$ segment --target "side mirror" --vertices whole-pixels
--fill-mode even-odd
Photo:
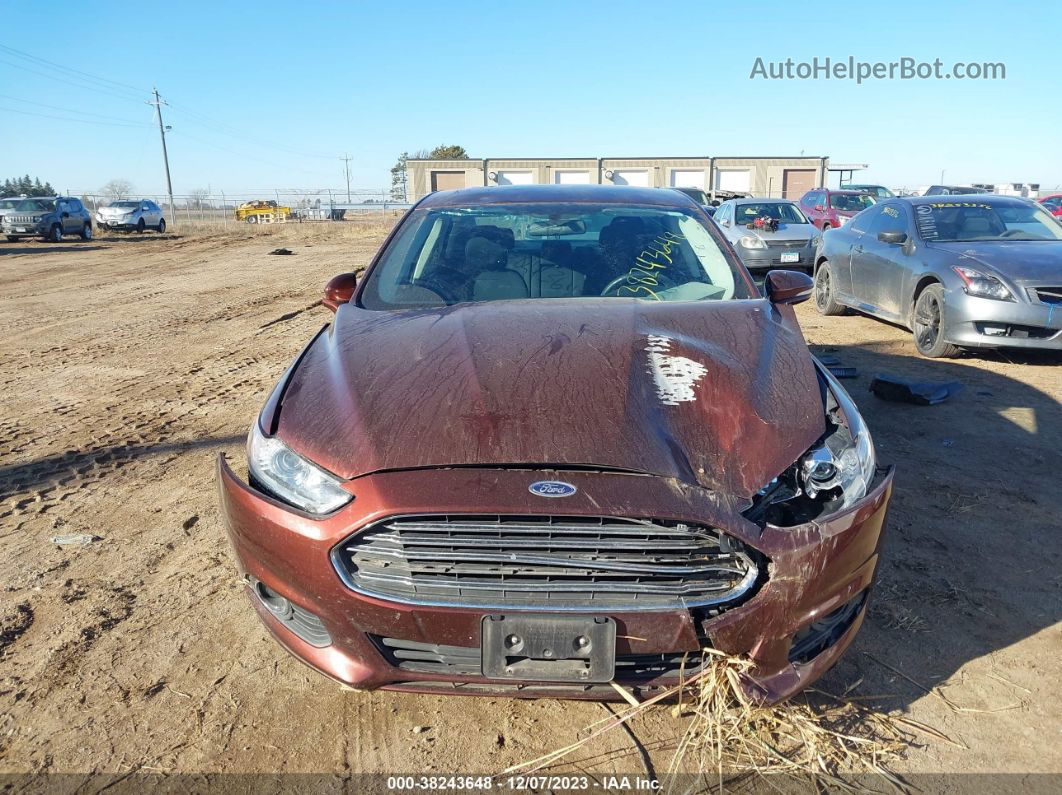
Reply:
[[[353,295],[356,285],[356,275],[352,273],[343,273],[332,278],[325,286],[322,304],[334,312],[338,311],[339,306],[350,301]]]
[[[823,212],[824,210],[824,206],[820,204],[816,204],[812,209],[816,212]]]
[[[720,222],[722,226],[726,227],[730,227],[732,223],[728,220],[725,219]]]
[[[887,230],[879,233],[877,237],[878,240],[884,243],[897,245],[901,245],[906,242],[908,237],[907,233],[899,230]]]
[[[810,276],[802,272],[790,270],[772,270],[767,273],[764,282],[764,288],[767,299],[775,304],[796,304],[807,300],[812,295],[814,283]]]

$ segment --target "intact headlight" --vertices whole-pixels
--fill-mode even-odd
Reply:
[[[972,296],[1005,301],[1015,301],[1014,297],[1010,290],[997,278],[974,269],[961,266],[953,266],[953,269],[963,282],[963,289],[967,294]]]
[[[251,476],[267,490],[283,500],[307,512],[320,515],[330,513],[353,499],[352,495],[341,487],[342,481],[296,453],[275,437],[268,437],[263,434],[256,419],[251,428],[247,443],[248,466]]]
[[[875,449],[869,431],[850,396],[832,375],[823,368],[822,373],[834,405],[827,407],[828,417],[834,424],[833,431],[827,435],[821,444],[808,452],[801,461],[799,472],[800,484],[807,496],[813,499],[822,494],[837,490],[841,501],[836,510],[847,508],[866,495],[873,480],[876,467]]]
[[[745,235],[740,238],[738,242],[743,247],[749,249],[766,249],[767,247],[765,242],[759,237],[755,235]]]

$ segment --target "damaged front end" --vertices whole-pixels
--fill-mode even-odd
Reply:
[[[826,431],[806,453],[759,491],[743,515],[758,526],[769,524],[782,527],[791,527],[839,512],[866,496],[875,478],[877,469],[875,448],[868,429],[854,402],[830,371],[816,360],[815,364],[819,377],[825,409]]]

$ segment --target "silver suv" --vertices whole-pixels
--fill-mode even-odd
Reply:
[[[95,218],[96,224],[99,229],[134,231],[141,233],[150,228],[161,234],[166,231],[166,223],[162,211],[155,202],[148,200],[118,200],[98,209]]]
[[[14,207],[5,211],[2,218],[2,232],[10,243],[26,237],[38,237],[51,242],[60,242],[64,235],[77,235],[83,240],[92,240],[91,216],[78,198],[58,196],[54,197],[30,197],[18,199]]]

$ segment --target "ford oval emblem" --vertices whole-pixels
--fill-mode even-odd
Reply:
[[[576,487],[568,483],[556,481],[540,481],[534,483],[529,486],[529,491],[538,496],[552,498],[567,497],[576,493],[577,489]]]

